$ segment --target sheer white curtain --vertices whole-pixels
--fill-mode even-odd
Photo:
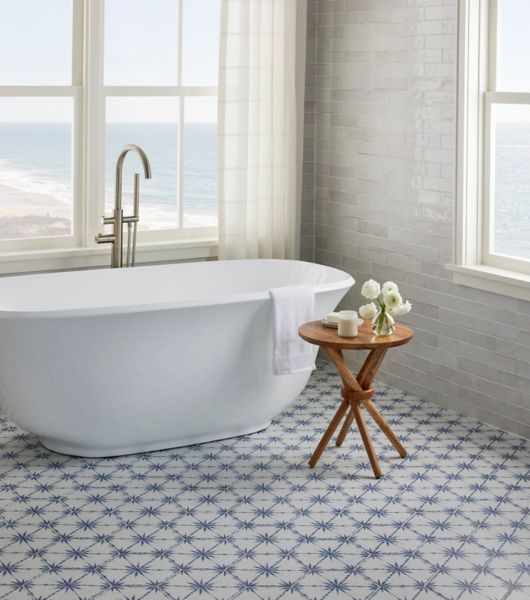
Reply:
[[[306,25],[306,0],[222,0],[219,100],[219,258],[297,258],[299,250],[300,208],[301,199]]]

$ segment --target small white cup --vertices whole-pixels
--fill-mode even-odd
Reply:
[[[356,311],[348,310],[344,310],[339,312],[338,319],[338,335],[341,337],[345,337],[349,338],[358,336],[358,316]]]

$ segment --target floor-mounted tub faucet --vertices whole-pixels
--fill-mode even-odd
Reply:
[[[124,217],[122,206],[122,173],[124,160],[129,151],[133,151],[138,154],[142,163],[145,179],[151,179],[151,167],[146,154],[139,146],[131,144],[124,147],[118,157],[116,165],[115,194],[115,205],[113,217],[103,217],[103,225],[113,225],[113,232],[109,234],[98,234],[95,239],[97,243],[112,243],[111,262],[111,268],[118,268],[123,267],[123,225],[127,223],[127,246],[126,267],[131,267],[135,265],[135,259],[137,228],[139,217],[139,173],[134,173],[134,188],[133,215]]]

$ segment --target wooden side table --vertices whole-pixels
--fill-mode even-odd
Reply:
[[[299,329],[299,335],[306,341],[321,347],[335,366],[340,375],[343,385],[341,390],[342,402],[339,407],[309,461],[310,468],[315,466],[338,426],[346,415],[345,419],[336,441],[337,446],[341,446],[355,418],[375,476],[380,479],[382,472],[367,429],[361,409],[363,405],[399,453],[402,458],[406,457],[407,452],[378,410],[372,400],[374,393],[371,384],[382,363],[388,348],[399,346],[409,342],[413,336],[413,329],[401,324],[397,324],[395,333],[389,336],[375,336],[371,330],[368,320],[359,328],[359,336],[352,338],[339,337],[335,329],[324,327],[319,320],[303,324]],[[342,353],[344,349],[370,350],[356,378],[347,366]]]

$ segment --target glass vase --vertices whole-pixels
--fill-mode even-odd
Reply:
[[[378,336],[387,336],[392,335],[395,331],[395,320],[384,308],[380,308],[378,312],[371,322],[371,327],[373,332]]]

